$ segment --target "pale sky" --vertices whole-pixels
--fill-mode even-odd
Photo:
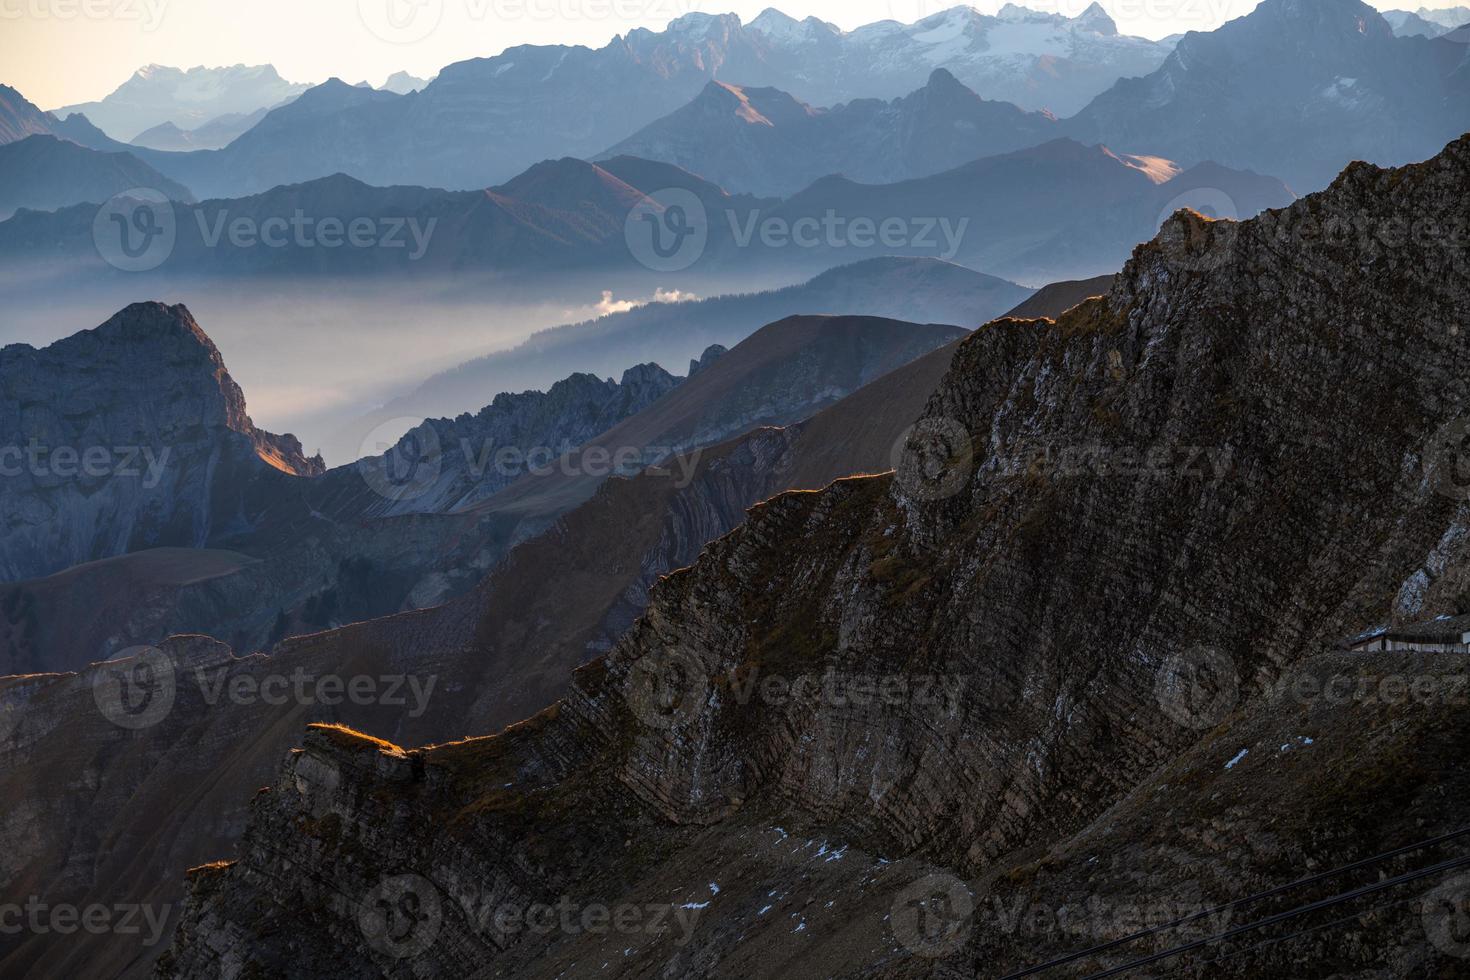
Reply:
[[[290,81],[316,83],[335,75],[351,83],[367,80],[376,85],[398,69],[426,78],[443,66],[467,58],[494,55],[512,45],[562,43],[601,46],[614,36],[637,27],[661,28],[672,18],[692,11],[739,14],[747,21],[772,3],[768,0],[323,0],[0,0],[0,79],[45,109],[103,98],[141,66],[151,63],[180,67],[271,63]],[[1101,0],[1124,32],[1154,38],[1187,30],[1209,30],[1254,8],[1257,0]],[[886,18],[908,22],[955,5],[945,0],[786,0],[775,5],[793,17],[817,16],[847,29]],[[1075,16],[1090,0],[1031,0],[1021,5]],[[983,0],[972,5],[989,14],[999,9],[1003,0]],[[1428,7],[1454,6],[1470,0],[1430,0]],[[389,12],[414,11],[412,15],[391,22]],[[1380,7],[1410,6],[1387,1]]]

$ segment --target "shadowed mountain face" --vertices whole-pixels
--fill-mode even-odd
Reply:
[[[1189,33],[1156,73],[1121,81],[1067,123],[1068,132],[1085,141],[1101,141],[1124,151],[1161,154],[1189,164],[1205,160],[1277,175],[1302,192],[1324,186],[1342,167],[1357,158],[1388,166],[1425,158],[1470,127],[1470,101],[1451,97],[1451,73],[1467,54],[1464,39],[1397,37],[1383,15],[1358,0],[1267,0],[1248,15],[1207,34]]]
[[[22,140],[32,135],[53,133],[51,121],[45,113],[28,101],[13,88],[0,84],[0,145]]]
[[[53,210],[86,202],[100,204],[120,193],[138,188],[155,188],[174,200],[189,202],[194,199],[188,189],[169,180],[129,153],[104,153],[47,135],[35,135],[19,141],[0,145],[0,219],[8,217],[19,208]]]
[[[644,577],[656,575],[743,519],[745,507],[787,486],[819,487],[840,475],[885,467],[901,431],[942,372],[952,345],[879,379],[803,426],[755,431],[669,468],[611,481],[550,537],[525,544],[494,581],[448,605],[286,643],[271,657],[231,658],[229,650],[201,638],[164,642],[183,689],[159,724],[128,733],[96,709],[93,668],[76,675],[0,681],[0,750],[8,755],[0,790],[34,801],[35,807],[7,810],[0,822],[0,839],[17,843],[0,861],[5,877],[51,895],[114,894],[124,881],[138,900],[176,903],[183,870],[231,846],[243,827],[245,803],[310,721],[335,720],[376,728],[388,736],[446,738],[508,721],[566,685],[570,670],[587,657],[587,644],[642,593]],[[706,421],[739,391],[760,388],[765,371],[778,371],[788,398],[815,355],[847,369],[810,390],[829,393],[899,361],[903,350],[933,350],[961,331],[875,321],[836,320],[774,326],[705,366],[679,390],[691,392],[689,420]],[[129,588],[158,604],[158,592],[189,577],[192,585],[177,589],[178,613],[198,612],[215,589],[237,602],[263,579],[261,562],[232,572],[242,558],[224,553],[149,552],[122,563],[100,563],[30,586],[31,598],[0,594],[0,609],[22,609],[54,632],[45,607],[92,585]],[[218,682],[247,684],[299,670],[314,675],[413,673],[404,697],[426,692],[434,701],[432,711],[319,703],[310,707],[208,696]],[[0,936],[0,961],[6,969],[57,969],[65,962],[76,976],[142,975],[161,948],[96,936],[84,942],[5,944]],[[98,780],[85,810],[69,807],[46,773],[80,768],[93,770]],[[571,619],[542,622],[545,604],[560,595]],[[122,860],[90,861],[104,833]],[[662,407],[657,428],[674,432],[682,423]],[[886,335],[893,344],[855,344],[862,334]],[[148,749],[116,756],[120,738]],[[443,671],[442,687],[428,675]]]
[[[894,475],[842,481],[820,492],[780,495],[654,590],[650,607],[607,657],[583,667],[564,701],[502,735],[411,752],[338,729],[315,728],[272,788],[257,796],[236,862],[201,868],[162,975],[214,977],[224,966],[292,976],[463,975],[476,969],[549,979],[595,961],[609,974],[910,976],[1009,972],[1089,942],[1064,929],[1028,934],[987,926],[990,903],[1087,899],[1138,907],[1158,897],[1202,909],[1461,826],[1466,720],[1450,706],[1290,696],[1295,679],[1460,670],[1444,657],[1319,655],[1326,645],[1389,612],[1424,618],[1452,606],[1467,577],[1466,502],[1439,470],[1437,431],[1470,413],[1470,395],[1459,370],[1470,307],[1462,246],[1445,234],[1324,238],[1322,224],[1469,224],[1470,136],[1428,163],[1394,172],[1356,164],[1324,193],[1241,225],[1180,214],[1135,253],[1110,291],[1051,321],[999,320],[960,345]],[[1324,977],[1375,970],[1429,976],[1451,959],[1415,910],[1336,921],[1334,931],[1253,946],[1212,965],[1211,975]],[[683,944],[670,932],[515,929],[505,913],[558,902],[699,911]],[[1204,644],[1229,683],[1223,700],[1184,703],[1161,678]],[[936,885],[964,907],[941,947],[904,912]],[[371,926],[384,889],[433,912],[390,934]],[[1095,970],[1179,943],[1172,935],[1088,958]]]
[[[13,580],[43,575],[85,561],[157,546],[200,546],[241,518],[253,483],[269,474],[308,477],[322,472],[321,460],[307,460],[294,436],[275,436],[257,429],[246,414],[243,395],[226,371],[218,351],[182,306],[133,305],[100,326],[40,350],[17,344],[0,351],[0,432],[6,433],[0,500],[0,579]]]
[[[824,176],[838,173],[864,183],[888,183],[937,173],[979,158],[1032,146],[1056,137],[1058,126],[1050,114],[1023,111],[1008,103],[986,101],[959,83],[948,70],[938,69],[924,88],[891,103],[865,99],[826,110],[813,108],[776,89],[749,89],[712,81],[696,100],[608,150],[604,156],[626,155],[671,163],[727,188],[762,195],[787,196]]]
[[[440,603],[473,587],[511,548],[583,501],[610,475],[632,476],[659,462],[682,473],[705,447],[756,427],[794,421],[946,342],[960,330],[881,321],[810,319],[773,325],[728,352],[707,350],[688,382],[647,363],[624,372],[621,384],[580,373],[540,391],[501,395],[475,415],[425,421],[406,435],[384,427],[359,437],[358,462],[324,472],[285,441],[257,436],[274,463],[309,479],[268,466],[232,466],[208,435],[184,441],[176,417],[208,393],[181,353],[148,338],[133,337],[132,360],[84,348],[80,335],[34,356],[65,359],[71,370],[95,379],[89,397],[105,399],[83,437],[55,431],[54,420],[92,403],[75,395],[35,398],[49,374],[17,362],[5,391],[25,408],[11,489],[10,585],[0,590],[9,625],[0,630],[0,674],[73,669],[135,644],[157,642],[171,632],[204,632],[250,651],[283,637]],[[135,466],[75,473],[63,463],[103,449],[138,456]],[[243,417],[243,402],[201,332],[183,353],[199,348],[238,399],[230,417]],[[62,614],[93,589],[99,594],[84,615]],[[141,373],[138,358],[170,366]],[[121,316],[168,312],[142,306]],[[202,549],[191,563],[180,547]]]
[[[228,113],[214,118],[194,128],[183,128],[171,122],[162,123],[139,134],[130,141],[134,145],[151,149],[182,152],[223,148],[252,128],[264,118],[269,110],[263,108],[250,113]]]

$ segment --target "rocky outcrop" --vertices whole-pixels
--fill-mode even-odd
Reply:
[[[587,965],[605,974],[899,976],[1008,971],[1049,946],[1084,946],[1059,932],[1036,944],[1000,928],[974,928],[975,898],[1094,896],[1110,905],[1225,901],[1460,825],[1450,788],[1465,784],[1462,713],[1373,702],[1337,707],[1273,683],[1305,674],[1444,670],[1433,657],[1390,662],[1319,653],[1383,611],[1462,517],[1460,440],[1435,435],[1470,412],[1470,391],[1458,371],[1469,307],[1462,240],[1442,230],[1469,225],[1470,136],[1428,163],[1392,172],[1355,164],[1328,191],[1247,223],[1213,222],[1182,212],[1135,254],[1107,297],[1088,301],[1055,321],[998,320],[962,344],[892,476],[842,480],[822,492],[780,495],[654,590],[651,606],[608,656],[583,668],[564,702],[499,736],[410,752],[334,729],[316,729],[271,790],[258,796],[236,864],[196,872],[190,906],[161,974],[204,977],[231,970],[310,976],[329,962],[337,975],[460,976],[476,970],[548,978]],[[1221,958],[1174,963],[1196,976],[1410,975],[1453,963],[1453,933],[1383,914]],[[635,926],[524,928],[535,905],[640,909],[658,903],[702,914],[693,944]],[[956,927],[936,932],[914,918],[936,888],[935,873]],[[1100,939],[1133,931],[1116,919]]]
[[[4,493],[0,497],[0,579],[12,581],[42,575],[85,561],[156,546],[201,547],[228,526],[248,521],[246,504],[253,486],[275,473],[307,478],[323,471],[321,459],[306,459],[295,437],[263,433],[249,420],[241,391],[228,374],[218,351],[184,307],[147,303],[128,307],[101,326],[38,350],[19,344],[0,350],[0,432]]]
[[[370,483],[383,499],[364,508],[366,514],[385,516],[410,513],[449,513],[477,504],[644,410],[674,389],[680,381],[656,364],[644,364],[626,370],[620,383],[586,374],[573,375],[546,390],[499,395],[476,415],[424,421],[377,458],[366,458],[332,475],[336,479]]]

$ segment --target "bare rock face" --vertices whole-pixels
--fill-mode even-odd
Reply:
[[[545,391],[500,394],[479,413],[451,419],[428,420],[403,437],[379,461],[363,460],[333,473],[333,478],[361,484],[364,467],[387,474],[397,471],[406,494],[395,494],[393,480],[368,480],[382,485],[384,499],[364,509],[374,517],[413,513],[449,513],[482,502],[537,468],[543,467],[645,409],[678,386],[680,381],[655,363],[628,368],[620,383],[586,374],[574,374]],[[413,463],[422,467],[420,473],[408,473]]]
[[[416,514],[364,521],[315,519],[272,531],[273,554],[263,561],[237,552],[155,548],[0,590],[0,669],[41,670],[35,653],[58,638],[117,637],[127,631],[209,623],[241,653],[260,648],[241,639],[270,628],[276,601],[309,608],[302,633],[263,655],[233,657],[205,638],[161,642],[147,660],[148,704],[166,700],[169,710],[137,729],[120,728],[101,711],[94,692],[118,669],[130,678],[140,650],[119,664],[65,663],[48,669],[77,671],[0,681],[0,795],[47,800],[45,807],[14,807],[0,818],[0,838],[13,842],[8,876],[50,903],[101,903],[124,889],[158,909],[179,910],[185,868],[233,850],[242,834],[251,793],[267,782],[310,723],[337,722],[403,744],[442,741],[515,723],[566,692],[574,668],[607,647],[647,602],[647,587],[661,575],[695,560],[704,544],[739,524],[750,505],[788,487],[818,489],[840,475],[885,469],[903,430],[918,412],[956,349],[954,342],[874,381],[832,409],[785,429],[764,428],[701,453],[693,470],[648,471],[632,479],[613,479],[546,536],[520,546],[471,593],[439,606],[323,632],[319,616],[359,614],[362,589],[392,595],[400,579],[437,566],[460,588],[460,567],[506,543],[492,522],[465,515]],[[28,936],[0,945],[0,971],[69,969],[77,976],[117,977],[119,956],[132,956],[124,975],[139,975],[162,948],[91,934],[78,937]],[[874,326],[891,344],[868,347],[841,329],[831,381],[843,387],[959,333],[884,322]],[[368,682],[385,694],[384,678],[398,678],[397,700],[302,702],[289,692],[298,674],[309,681]],[[779,347],[771,359],[822,394],[821,373]],[[625,374],[622,392],[654,391],[664,382],[658,369],[639,368]],[[356,506],[329,485],[346,474],[311,481],[321,505]],[[57,795],[48,789],[55,768],[86,773]],[[99,832],[127,859],[95,860]],[[584,391],[606,394],[606,383],[588,379]],[[196,650],[217,651],[206,665],[194,663]],[[335,555],[356,556],[339,568]]]
[[[322,461],[306,459],[296,438],[262,432],[249,420],[241,391],[227,373],[219,353],[184,307],[147,303],[130,306],[102,325],[39,351],[17,344],[0,352],[0,482],[0,579],[13,580],[39,576],[79,563],[152,546],[201,546],[225,524],[248,520],[242,508],[250,484],[268,470],[307,477],[322,472]]]
[[[649,608],[610,655],[583,668],[565,701],[498,736],[412,752],[336,729],[315,729],[271,791],[258,795],[236,863],[202,869],[161,976],[271,975],[416,976],[604,974],[854,976],[998,975],[1037,961],[1040,951],[1094,945],[1056,928],[1035,941],[987,915],[1002,903],[1100,899],[1111,910],[1164,899],[1203,908],[1461,826],[1455,795],[1466,785],[1463,711],[1380,699],[1333,705],[1284,681],[1464,671],[1440,657],[1374,658],[1322,652],[1388,609],[1406,582],[1454,552],[1440,545],[1465,519],[1463,436],[1440,438],[1470,412],[1470,385],[1463,379],[1470,136],[1427,163],[1394,171],[1355,164],[1328,191],[1241,225],[1181,213],[1127,265],[1110,292],[1052,321],[997,320],[962,345],[893,475],[840,481],[822,492],[781,495],[656,588]],[[1360,917],[1306,938],[1171,964],[1199,977],[1453,975],[1457,947],[1423,900],[1409,914]],[[537,907],[644,909],[700,912],[689,941],[633,923],[592,929],[581,916],[539,932],[524,926]],[[915,899],[935,890],[937,875],[958,928],[937,934],[912,921]],[[1095,942],[1130,934],[1127,917],[1107,914]],[[1097,968],[1129,960],[1117,950],[1085,961]]]

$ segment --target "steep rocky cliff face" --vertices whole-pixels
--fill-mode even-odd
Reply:
[[[1470,413],[1470,387],[1463,378],[1470,136],[1428,163],[1391,172],[1355,164],[1326,192],[1242,225],[1179,214],[1130,261],[1109,294],[1051,321],[997,320],[963,343],[909,442],[896,473],[778,497],[655,588],[649,608],[607,657],[583,667],[563,702],[502,735],[411,752],[338,729],[315,729],[270,790],[258,795],[235,863],[201,868],[163,975],[511,976],[650,975],[924,976],[1008,972],[1048,948],[1092,946],[1053,928],[1040,943],[978,917],[992,899],[1098,898],[1111,910],[1147,902],[1215,904],[1460,825],[1454,801],[1466,783],[1463,711],[1378,701],[1341,705],[1258,686],[1305,675],[1447,674],[1445,658],[1369,658],[1321,651],[1385,614],[1416,578],[1448,581],[1464,504],[1461,418]],[[1418,915],[1358,917],[1311,937],[1171,964],[1206,976],[1454,975],[1455,933],[1435,927],[1435,899]],[[938,873],[955,884],[953,928],[934,933],[919,915]],[[612,926],[601,913],[535,929],[539,907],[631,912]],[[1203,659],[1212,669],[1204,702],[1176,678]],[[1447,599],[1427,587],[1415,609],[1433,616]],[[1115,913],[1099,940],[1132,932]],[[1108,967],[1130,958],[1116,950],[1091,956]]]
[[[529,473],[551,465],[557,459],[644,410],[677,387],[680,381],[656,364],[641,364],[624,372],[621,383],[578,373],[551,386],[548,390],[501,394],[477,414],[425,421],[376,458],[372,454],[328,476],[359,491],[373,490],[382,498],[363,507],[363,512],[374,517],[413,513],[452,513],[487,499]],[[339,499],[333,488],[318,491],[318,496]]]
[[[306,459],[295,437],[272,435],[256,428],[246,413],[244,399],[215,348],[184,307],[147,303],[128,307],[101,326],[39,350],[16,344],[0,352],[0,482],[0,579],[15,580],[46,574],[81,562],[153,546],[199,546],[240,518],[250,484],[269,470],[305,477],[321,473],[322,461]]]
[[[759,426],[798,420],[962,333],[959,328],[860,318],[804,318],[768,327],[724,357],[709,349],[687,384],[649,363],[625,371],[621,384],[580,374],[542,391],[500,396],[477,415],[423,422],[381,455],[368,455],[356,463],[305,480],[264,465],[224,485],[227,511],[210,510],[190,549],[170,540],[49,575],[0,587],[0,674],[75,670],[134,645],[156,643],[175,633],[206,633],[242,652],[266,649],[280,639],[443,603],[469,591],[520,541],[528,540],[587,498],[612,474],[631,476],[651,464],[667,460],[681,482],[696,468],[701,449]],[[49,493],[60,499],[108,500],[152,479],[106,471],[82,480],[70,469],[49,482]],[[28,534],[37,539],[62,532],[66,512],[31,510]],[[293,443],[251,430],[260,452],[278,463],[292,459]],[[134,514],[103,510],[98,516],[98,538],[121,536]],[[134,392],[114,405],[115,416],[154,407],[150,392]],[[70,366],[80,374],[112,370],[110,363],[90,364],[84,349]],[[246,420],[243,400],[231,382],[230,417]],[[156,452],[160,473],[178,449],[171,443]],[[137,365],[168,376],[168,362]],[[751,497],[725,517],[732,527]],[[852,471],[838,468],[827,479]]]
[[[285,642],[267,656],[232,659],[224,647],[197,637],[160,644],[170,666],[150,692],[171,705],[158,723],[124,731],[99,712],[93,691],[115,667],[74,665],[79,673],[0,681],[0,792],[37,801],[0,815],[0,839],[12,842],[10,877],[53,902],[98,903],[125,890],[159,909],[178,909],[183,869],[235,848],[251,792],[269,781],[283,753],[298,745],[307,722],[338,721],[404,743],[438,741],[509,725],[564,693],[574,668],[598,651],[646,601],[646,583],[696,557],[703,544],[741,522],[748,506],[785,487],[819,488],[840,475],[886,469],[903,430],[919,412],[955,350],[953,343],[883,377],[817,417],[786,429],[764,429],[699,454],[687,482],[676,468],[608,481],[594,499],[567,516],[551,534],[520,546],[474,593],[445,605]],[[72,634],[117,637],[125,625],[154,628],[150,614],[161,592],[176,597],[168,623],[197,628],[258,629],[260,596],[280,587],[272,578],[290,562],[254,561],[238,553],[158,550],[96,563],[0,593],[11,639]],[[79,976],[113,977],[125,959],[127,976],[143,974],[161,947],[110,936],[81,936],[60,944],[37,936],[0,948],[0,973],[66,969]],[[402,677],[398,700],[337,704],[268,700],[256,695],[274,679],[298,676],[336,679]],[[381,531],[373,566],[401,570],[423,544],[404,533],[393,538]],[[95,860],[98,827],[129,857],[124,863]],[[446,554],[477,533],[468,524],[457,537],[446,537]],[[250,695],[237,700],[220,685],[221,679],[245,685]],[[405,707],[416,685],[427,694],[424,711]],[[28,670],[25,649],[12,642],[10,664]],[[420,517],[373,522],[385,529],[431,519]],[[57,770],[84,774],[58,787],[52,775]],[[701,360],[713,370],[716,352]],[[85,600],[99,590],[107,601]]]

